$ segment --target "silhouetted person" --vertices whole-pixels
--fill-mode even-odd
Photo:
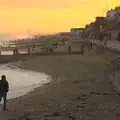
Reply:
[[[93,43],[91,41],[90,45],[91,49],[93,47]]]
[[[6,81],[6,76],[4,75],[1,76],[0,85],[0,103],[3,97],[4,102],[3,106],[3,110],[6,110],[6,106],[7,98],[7,93],[9,89],[9,85],[7,79]]]

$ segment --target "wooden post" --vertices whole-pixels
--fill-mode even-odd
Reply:
[[[69,40],[65,42],[65,46],[67,47],[68,54],[71,54],[72,52],[72,42],[73,41]]]
[[[31,53],[29,46],[28,49],[28,55],[32,54]]]
[[[13,49],[13,55],[15,55],[15,49]]]
[[[68,46],[68,54],[71,54],[72,52],[72,47],[70,46]]]
[[[50,48],[49,49],[50,54],[51,53],[55,52],[54,51],[52,47]]]
[[[16,47],[13,51],[13,55],[18,55],[18,49]]]
[[[20,54],[18,52],[18,48],[16,48],[16,55]]]
[[[80,54],[83,55],[84,55],[84,45],[82,45],[80,50]]]

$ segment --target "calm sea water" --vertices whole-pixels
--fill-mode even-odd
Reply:
[[[7,66],[9,65],[1,65],[0,68],[0,75],[4,75],[2,74],[6,75],[8,82],[9,82],[10,90],[8,94],[8,99],[19,97],[24,95],[28,93],[29,92],[33,91],[34,89],[43,85],[49,82],[50,82],[51,79],[49,75],[42,73],[31,71],[29,71],[17,68],[18,67],[13,68]]]

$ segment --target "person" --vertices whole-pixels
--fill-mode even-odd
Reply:
[[[6,108],[7,96],[7,94],[8,90],[9,92],[9,84],[7,80],[6,81],[6,76],[4,75],[1,76],[0,85],[0,103],[3,97],[4,102],[3,105],[3,109],[5,112]]]
[[[91,41],[90,45],[91,49],[93,47],[93,43]]]

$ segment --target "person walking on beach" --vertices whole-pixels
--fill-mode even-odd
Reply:
[[[0,103],[3,97],[4,102],[3,105],[3,109],[5,112],[6,108],[7,96],[7,94],[8,90],[9,92],[9,84],[7,80],[6,81],[6,76],[4,75],[1,76],[0,85]]]
[[[91,49],[93,47],[93,43],[91,41],[90,45]]]

